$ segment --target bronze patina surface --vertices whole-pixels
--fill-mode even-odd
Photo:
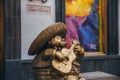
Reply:
[[[32,62],[32,68],[33,75],[35,79],[36,80],[80,80],[81,78],[80,76],[79,78],[80,69],[79,71],[80,65],[77,61],[79,59],[83,58],[84,56],[84,50],[80,45],[80,43],[76,40],[70,40],[74,43],[71,46],[71,48],[66,48],[66,42],[65,38],[67,30],[66,31],[66,27],[64,23],[59,22],[54,24],[53,24],[49,26],[38,35],[31,44],[31,45],[28,52],[29,55],[33,55],[36,54],[35,57]],[[68,69],[69,67],[69,71]]]

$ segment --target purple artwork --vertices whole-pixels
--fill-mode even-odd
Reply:
[[[94,2],[93,2],[89,11],[89,14],[84,16],[83,15],[79,16],[73,15],[67,15],[66,13],[66,19],[67,33],[66,37],[67,43],[67,47],[70,47],[71,43],[71,39],[75,39],[79,40],[81,45],[82,45],[83,48],[84,46],[85,51],[89,52],[98,51],[99,51],[99,12],[98,14],[99,10],[99,0],[94,0]],[[66,8],[68,8],[67,6]],[[79,8],[78,9],[79,11]]]

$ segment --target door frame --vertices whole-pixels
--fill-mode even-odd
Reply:
[[[3,28],[4,23],[2,22],[4,22],[3,18],[4,18],[3,6],[3,2],[4,1],[0,0],[0,79],[2,79],[3,80],[4,76],[4,67],[3,62],[4,64],[3,59],[3,38],[4,28],[3,30],[4,26]]]

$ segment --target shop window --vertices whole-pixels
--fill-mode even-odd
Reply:
[[[84,24],[85,25],[80,25],[80,28],[77,30],[81,31],[81,34],[78,35],[83,35],[84,32],[82,31],[86,30],[90,30],[89,29],[88,25],[89,27],[91,24],[91,21],[90,24],[85,24],[87,19],[88,18],[92,19],[94,18],[90,18],[94,16],[96,20],[92,22],[96,22],[97,28],[97,30],[95,29],[96,34],[91,35],[91,37],[89,33],[88,35],[90,39],[91,40],[92,40],[91,38],[92,36],[96,36],[94,40],[90,44],[90,48],[85,48],[86,54],[94,56],[97,55],[117,55],[118,53],[118,0],[94,0],[94,1],[94,3],[91,3],[90,13],[95,13],[97,14],[95,15],[91,15],[85,19]],[[4,47],[5,47],[4,51],[5,55],[5,59],[9,60],[14,59],[20,59],[22,58],[22,52],[21,50],[22,44],[21,46],[22,38],[23,36],[21,35],[22,29],[22,21],[21,21],[23,17],[21,9],[21,8],[25,9],[23,8],[25,7],[21,6],[22,4],[21,0],[13,0],[15,1],[9,0],[5,0],[4,3],[4,12],[5,10],[4,19],[5,19],[4,22]],[[55,6],[55,10],[51,8],[51,11],[56,11],[50,14],[48,12],[47,15],[50,15],[54,13],[55,19],[53,22],[55,21],[58,22],[58,21],[67,23],[66,19],[67,15],[66,10],[66,6],[67,8],[66,1],[68,0],[53,0],[53,2]],[[82,46],[86,45],[81,42],[86,40],[84,39],[80,39],[81,44]],[[45,5],[52,2],[48,0],[46,3],[42,3]],[[84,1],[93,1],[93,0],[81,0]],[[35,13],[31,13],[31,11],[29,15],[33,14],[37,14]],[[74,19],[75,18],[75,14],[73,17],[70,18]],[[86,29],[83,28],[83,26],[87,26]],[[86,34],[84,34],[85,37],[83,38],[86,38]],[[41,2],[37,2],[38,5]],[[34,29],[37,26],[33,26]],[[30,0],[25,0],[25,2],[28,1]],[[82,1],[80,0],[74,0],[77,1]],[[27,53],[23,53],[24,54],[28,55],[27,54]],[[84,7],[80,8],[83,9],[84,9]],[[26,26],[25,24],[25,28],[27,28]],[[82,28],[83,30],[79,29]],[[27,51],[26,47],[25,50]],[[77,5],[74,6],[77,7]],[[24,19],[26,17],[25,15]],[[40,21],[38,20],[37,20],[38,22]],[[30,6],[29,4],[28,7]],[[30,23],[29,25],[31,26]],[[27,30],[26,33],[28,32]],[[27,36],[26,39],[28,36],[27,34]],[[44,15],[46,15],[45,13]],[[23,30],[25,30],[24,28]],[[94,41],[95,39],[95,43]],[[28,56],[27,58],[29,58]],[[79,11],[79,8],[78,9]],[[92,11],[93,9],[93,12]],[[38,16],[37,17],[38,19]]]

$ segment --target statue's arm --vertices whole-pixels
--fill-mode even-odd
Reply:
[[[77,59],[80,59],[84,57],[84,48],[79,45],[81,44],[79,44],[75,46],[74,51],[77,57]]]
[[[53,57],[59,60],[64,60],[65,58],[65,57],[61,52],[56,50],[57,49],[53,49],[49,48],[50,49],[46,49],[44,52],[44,57],[48,58],[49,57]]]

